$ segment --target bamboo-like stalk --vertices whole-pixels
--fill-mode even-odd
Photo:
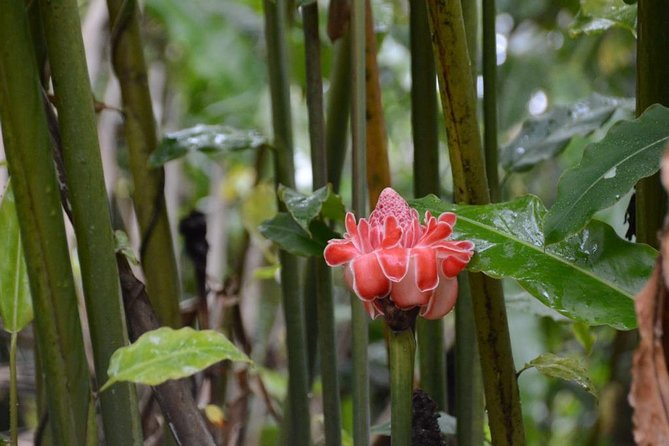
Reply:
[[[333,71],[331,75],[327,109],[327,117],[325,135],[325,143],[327,154],[327,163],[328,181],[332,183],[335,191],[339,190],[340,181],[348,144],[348,130],[351,101],[351,45],[350,32],[346,32],[344,36],[335,44],[335,54],[333,64]]]
[[[8,0],[0,4],[0,106],[5,152],[13,185],[30,283],[35,319],[35,329],[42,370],[45,378],[50,426],[55,444],[76,446],[85,444],[87,415],[90,389],[77,304],[60,202],[59,190],[56,180],[40,85],[24,2],[20,0]]]
[[[285,443],[300,446],[310,445],[310,423],[304,421],[309,419],[309,375],[308,371],[303,298],[300,292],[298,259],[282,250],[279,254],[281,269],[281,284],[287,344],[289,379],[288,409],[286,413],[288,432],[284,432]],[[293,141],[290,101],[289,66],[285,27],[286,23],[286,1],[265,0],[263,4],[265,17],[265,33],[267,46],[268,66],[275,151],[274,158],[275,182],[294,188]]]
[[[176,327],[180,326],[179,302],[180,298],[180,286],[164,194],[165,173],[163,168],[149,169],[148,158],[157,146],[156,126],[148,84],[148,76],[143,51],[140,30],[140,12],[135,0],[107,0],[111,27],[112,65],[120,83],[123,102],[124,128],[129,155],[129,162],[134,184],[133,200],[141,234],[140,258],[146,279],[146,285],[154,307],[162,324]]]
[[[456,201],[475,204],[485,204],[490,202],[481,142],[476,115],[476,103],[460,0],[441,2],[437,0],[428,0],[428,13],[436,62],[453,174]],[[493,443],[497,445],[521,445],[525,443],[522,416],[501,283],[479,273],[470,273],[470,281],[488,414]]]
[[[323,393],[323,408],[325,432],[325,444],[329,446],[341,445],[341,417],[339,387],[337,371],[336,336],[331,271],[322,257],[309,260],[313,263],[316,288],[315,294],[318,326],[318,341],[320,356],[320,369]],[[314,190],[326,185],[328,172],[327,165],[327,155],[325,147],[325,129],[323,109],[323,92],[321,68],[318,4],[314,3],[302,7],[305,46],[307,103],[309,119],[309,129]]]
[[[669,61],[666,56],[669,46],[669,29],[666,24],[669,19],[669,9],[663,0],[638,0],[637,76],[636,99],[636,111],[638,116],[649,106],[657,102],[669,106]],[[659,249],[657,234],[662,225],[667,206],[666,195],[663,191],[660,183],[659,173],[648,178],[643,179],[636,185],[636,235],[637,241],[649,244]]]
[[[414,370],[415,346],[414,334],[411,328],[399,331],[389,330],[388,338],[389,354],[391,398],[391,444],[397,446],[411,445],[413,412],[412,407],[413,374]]]
[[[436,90],[436,76],[430,38],[425,0],[411,0],[410,5],[410,35],[412,84],[411,91],[411,117],[414,152],[413,176],[414,180],[414,193],[418,198],[431,193],[439,196],[440,190],[439,169],[438,108]],[[416,327],[418,342],[420,377],[421,386],[437,404],[440,410],[446,410],[446,371],[443,320],[430,321],[419,317]]]
[[[495,24],[496,14],[495,0],[482,0],[482,8],[483,62],[482,66],[483,86],[483,112],[484,136],[483,141],[487,179],[490,192],[491,202],[499,201],[498,149],[497,122],[497,98],[496,91],[497,57],[496,30]]]
[[[391,185],[391,178],[388,154],[388,146],[380,83],[380,75],[377,57],[377,48],[372,9],[371,0],[365,0],[365,32],[366,36],[365,57],[365,74],[366,114],[366,156],[367,160],[366,164],[368,195],[370,208],[374,207],[382,190]]]
[[[10,334],[9,367],[10,374],[9,393],[10,431],[10,442],[11,446],[18,446],[18,409],[17,374],[17,365],[16,361],[18,332],[12,331]]]
[[[351,123],[352,145],[352,205],[354,213],[359,216],[366,215],[367,194],[366,181],[366,109],[365,76],[365,0],[352,0],[350,25],[351,39]],[[370,410],[368,357],[367,353],[368,343],[368,316],[361,302],[355,295],[351,294],[351,313],[353,380],[352,384],[353,404],[353,441],[355,446],[364,446],[370,443]]]
[[[55,95],[58,99],[58,115],[63,157],[73,213],[76,237],[93,352],[97,381],[101,383],[106,382],[109,360],[114,351],[128,343],[114,251],[114,245],[97,134],[95,117],[80,27],[77,1],[63,0],[58,2],[40,1]],[[99,395],[106,445],[141,445],[143,441],[135,387],[129,383],[125,383]]]

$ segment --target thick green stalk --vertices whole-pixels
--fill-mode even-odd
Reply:
[[[281,266],[281,283],[287,343],[289,382],[288,410],[286,414],[288,431],[283,433],[287,444],[303,446],[310,445],[310,423],[305,421],[309,419],[309,375],[308,371],[303,298],[299,288],[298,259],[281,250],[279,254]],[[294,188],[293,141],[290,101],[289,64],[286,37],[286,1],[265,0],[263,4],[265,16],[265,31],[268,59],[268,69],[272,108],[272,117],[275,151],[274,156],[275,182]]]
[[[128,343],[117,268],[115,258],[113,237],[96,128],[96,123],[79,19],[77,2],[73,0],[40,1],[55,95],[58,99],[58,117],[62,146],[62,152],[74,218],[73,223],[77,239],[78,253],[90,330],[97,381],[106,383],[109,360],[114,351]],[[128,382],[100,395],[106,445],[141,445],[143,441],[135,387]]]
[[[438,108],[436,90],[436,75],[430,41],[430,37],[425,0],[411,0],[410,5],[410,33],[412,85],[411,92],[411,117],[414,148],[414,193],[418,198],[431,193],[440,195],[439,167]],[[446,371],[443,320],[430,321],[420,318],[416,325],[418,342],[421,386],[437,404],[440,410],[446,410]]]
[[[655,103],[669,105],[669,59],[665,56],[669,50],[669,28],[666,24],[669,20],[669,8],[664,0],[638,0],[637,74],[636,103],[637,115],[641,114],[647,107]],[[663,191],[659,179],[659,173],[638,182],[636,189],[636,233],[637,241],[659,248],[657,233],[661,227],[666,210],[666,195]]]
[[[140,32],[140,13],[136,0],[107,0],[111,27],[112,65],[120,83],[123,102],[124,128],[134,185],[133,200],[141,234],[140,258],[146,279],[146,285],[155,310],[162,324],[177,327],[181,325],[179,312],[180,286],[164,195],[164,168],[148,168],[148,158],[157,146],[157,135]]]
[[[333,185],[335,191],[339,190],[340,181],[348,144],[348,127],[351,98],[351,45],[350,32],[347,31],[338,41],[335,45],[335,53],[328,97],[327,116],[325,139],[325,144],[327,152],[327,163],[328,179]]]
[[[341,417],[336,348],[336,337],[331,272],[323,258],[311,259],[315,272],[316,291],[315,295],[318,326],[318,339],[320,354],[320,369],[323,393],[323,407],[325,431],[325,444],[329,446],[341,445]],[[327,155],[325,147],[323,101],[318,10],[318,4],[315,2],[302,8],[305,45],[307,101],[309,120],[309,129],[314,190],[326,185],[328,173],[327,166]]]
[[[472,298],[467,274],[463,273],[458,276],[459,290],[459,296],[456,305],[456,369],[455,376],[456,380],[455,411],[457,422],[458,446],[479,446],[484,444],[484,402],[480,360],[476,335]]]
[[[482,0],[483,61],[482,71],[483,81],[483,101],[484,147],[486,171],[489,189],[492,203],[498,201],[499,197],[498,152],[497,121],[497,106],[496,83],[497,67],[496,30],[495,25],[496,15],[495,0]]]
[[[413,379],[415,350],[415,341],[413,332],[410,328],[400,331],[389,330],[388,339],[390,374],[391,408],[391,444],[395,446],[406,446],[411,445],[413,411],[412,406]]]
[[[10,423],[10,444],[13,446],[18,446],[18,406],[17,381],[17,366],[16,362],[17,344],[18,333],[14,331],[15,332],[11,332],[9,357],[10,379],[9,397]]]
[[[428,12],[439,81],[453,175],[456,201],[474,204],[485,204],[490,202],[481,142],[476,115],[476,100],[470,65],[460,1],[441,2],[437,0],[428,0]],[[525,441],[517,382],[514,367],[502,288],[499,282],[479,273],[471,273],[470,281],[489,421],[493,443],[497,445],[523,445]]]
[[[351,90],[352,175],[353,179],[352,196],[352,205],[354,213],[359,216],[366,215],[367,204],[366,171],[366,103],[365,78],[365,0],[352,0],[351,8]],[[367,353],[368,343],[368,316],[361,301],[351,293],[351,309],[353,380],[352,386],[353,402],[353,440],[355,446],[364,446],[370,443],[370,414],[369,377]]]
[[[24,2],[20,0],[8,0],[0,3],[0,117],[2,124],[5,152],[13,185],[30,283],[35,319],[36,340],[39,345],[40,363],[45,380],[50,424],[55,444],[74,446],[85,444],[87,415],[90,390],[81,329],[60,201],[38,75]]]

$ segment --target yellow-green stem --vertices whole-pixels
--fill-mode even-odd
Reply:
[[[13,446],[18,446],[18,407],[17,382],[17,366],[16,362],[17,342],[18,333],[12,331],[10,341],[9,361],[10,373],[10,386],[9,390],[10,394],[9,396],[10,400],[9,402],[10,406],[10,444]]]
[[[412,408],[413,377],[415,352],[415,341],[413,332],[410,328],[400,331],[389,330],[388,339],[390,375],[391,407],[391,445],[396,446],[411,446],[412,422],[413,413]]]

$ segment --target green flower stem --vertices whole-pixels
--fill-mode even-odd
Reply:
[[[91,92],[80,27],[77,2],[73,0],[40,1],[55,94],[58,99],[58,117],[62,146],[62,152],[73,213],[73,223],[77,239],[78,253],[91,336],[96,374],[98,383],[106,382],[109,359],[114,351],[128,343],[117,268],[114,253],[114,243],[100,154]],[[137,399],[134,386],[125,382],[112,392],[104,392],[100,396],[106,445],[141,445],[143,441]]]
[[[431,193],[440,195],[438,124],[438,108],[435,84],[435,74],[434,59],[432,55],[426,5],[423,0],[411,0],[410,5],[410,33],[412,85],[411,94],[411,117],[414,148],[414,193],[418,198]],[[420,318],[417,322],[417,333],[419,353],[420,377],[421,386],[437,404],[440,410],[446,410],[446,370],[443,320],[431,321]]]
[[[9,362],[10,372],[9,405],[10,403],[10,444],[13,446],[18,446],[18,406],[17,381],[17,365],[16,360],[18,332],[12,332],[10,340]]]
[[[456,306],[456,316],[455,320],[456,328],[456,370],[455,374],[456,380],[455,410],[457,421],[458,446],[479,446],[484,444],[484,410],[483,387],[481,373],[481,367],[477,343],[472,298],[467,274],[463,273],[458,276],[459,294]]]
[[[129,162],[134,184],[133,200],[141,234],[140,258],[146,279],[146,285],[154,307],[162,324],[178,328],[181,324],[179,309],[180,285],[164,194],[164,168],[148,169],[148,158],[157,146],[157,132],[148,83],[148,77],[140,33],[140,13],[136,0],[107,0],[111,27],[112,65],[120,83],[123,102],[124,128],[129,154]]]
[[[666,24],[669,19],[669,9],[663,0],[638,0],[637,74],[636,109],[638,116],[650,105],[659,103],[669,107],[669,84],[666,80],[669,76],[669,61],[666,57],[669,46],[669,31]],[[667,206],[667,198],[661,186],[658,173],[640,181],[636,188],[636,233],[637,241],[659,248],[657,234],[662,225]]]
[[[366,171],[366,110],[365,65],[365,0],[353,0],[351,4],[351,20],[350,24],[351,40],[351,123],[352,145],[352,172],[353,182],[352,205],[354,213],[359,216],[366,215],[367,204]],[[353,366],[352,390],[353,398],[353,440],[355,446],[367,446],[370,441],[370,408],[368,358],[367,352],[369,339],[368,328],[368,316],[361,301],[351,293],[352,362]]]
[[[415,341],[413,332],[410,328],[400,331],[389,330],[388,340],[389,354],[391,402],[391,444],[395,446],[406,446],[411,445],[412,425],[412,401],[415,348]]]
[[[336,348],[336,337],[331,272],[323,258],[315,258],[310,260],[315,271],[315,297],[320,357],[320,369],[323,392],[323,408],[325,431],[325,444],[329,446],[341,445],[341,416]],[[318,4],[315,2],[302,8],[305,44],[307,99],[314,190],[326,185],[328,173],[324,129],[323,98],[318,11]]]
[[[476,100],[470,65],[460,1],[450,1],[428,0],[428,12],[441,95],[448,140],[449,152],[453,174],[456,201],[474,204],[485,204],[490,202],[481,142],[476,115]],[[499,282],[479,273],[470,273],[470,281],[485,393],[493,444],[502,446],[509,445],[519,446],[525,444],[519,394],[514,367],[502,288]]]
[[[483,64],[482,68],[483,82],[483,107],[484,141],[485,162],[488,185],[492,202],[499,201],[498,147],[497,128],[497,103],[496,86],[497,64],[496,31],[495,25],[496,13],[495,0],[482,0]]]
[[[279,256],[281,267],[281,283],[287,343],[289,382],[288,408],[286,412],[287,432],[283,432],[287,444],[305,446],[310,444],[310,423],[304,421],[309,419],[309,379],[303,298],[300,292],[298,258],[280,250]],[[265,31],[268,53],[268,69],[270,88],[275,151],[274,156],[275,182],[294,188],[293,141],[290,100],[289,65],[285,26],[286,22],[286,2],[281,0],[266,0],[263,2],[265,17]]]
[[[55,444],[76,446],[85,444],[87,412],[90,392],[89,379],[74,285],[70,263],[60,200],[35,57],[26,14],[26,4],[21,0],[0,1],[0,118],[2,123],[5,151],[12,180],[31,289],[35,319],[36,342],[39,346],[41,372],[44,376],[49,413],[49,423]]]

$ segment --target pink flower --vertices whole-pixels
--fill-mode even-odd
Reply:
[[[354,215],[348,212],[345,220],[346,232],[343,239],[331,239],[324,251],[325,262],[330,266],[345,265],[344,277],[348,285],[364,303],[366,309],[372,318],[384,314],[380,300],[389,297],[393,304],[402,310],[409,310],[420,306],[420,315],[427,319],[440,319],[452,309],[457,297],[457,274],[464,269],[473,254],[474,244],[469,241],[448,241],[457,217],[452,213],[443,213],[437,218],[426,212],[424,224],[420,224],[418,213],[393,189],[387,187],[381,194],[375,209],[367,220],[362,218],[356,223]]]

